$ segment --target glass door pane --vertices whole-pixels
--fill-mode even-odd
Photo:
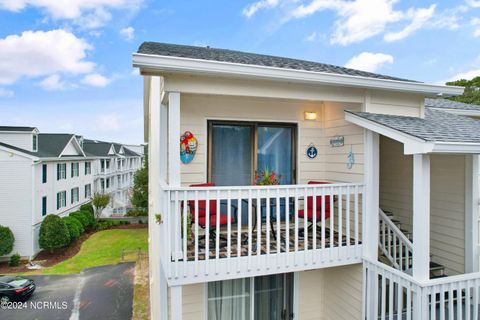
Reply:
[[[257,277],[255,278],[254,289],[254,320],[277,320],[279,319],[286,320],[293,318],[293,274],[285,274]]]
[[[208,320],[222,320],[226,319],[237,320],[246,320],[250,319],[250,296],[250,278],[212,282],[208,284]]]
[[[253,141],[254,127],[250,125],[222,124],[212,124],[211,162],[211,179],[217,186],[251,185],[253,173],[252,163],[253,155]]]
[[[293,169],[294,154],[293,147],[293,136],[294,132],[292,127],[268,126],[262,126],[264,125],[258,127],[258,159],[257,164],[259,172],[268,168],[269,171],[274,170],[279,177],[280,184],[294,184]]]

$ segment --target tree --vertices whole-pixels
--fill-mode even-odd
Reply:
[[[64,220],[58,216],[53,214],[51,214],[46,216],[42,223],[40,227],[39,242],[40,247],[49,251],[52,252],[60,248],[67,246],[70,242],[70,236],[67,225],[66,225]]]
[[[144,167],[137,171],[134,176],[134,185],[132,189],[132,193],[131,202],[134,207],[139,208],[148,208],[148,162],[146,159]]]
[[[446,83],[447,85],[460,86],[465,87],[464,94],[460,96],[450,97],[448,99],[461,102],[480,105],[480,76],[469,80],[462,79]]]
[[[12,252],[14,241],[14,236],[10,228],[3,226],[0,225],[0,256],[6,255]]]
[[[108,205],[110,201],[110,195],[103,193],[95,193],[92,199],[92,203],[95,208],[95,216],[97,220],[98,220],[102,212]]]

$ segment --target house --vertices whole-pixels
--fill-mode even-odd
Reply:
[[[0,187],[0,225],[7,226],[11,229],[15,237],[13,253],[17,252],[23,257],[31,258],[40,251],[38,240],[40,226],[43,219],[47,214],[56,214],[64,217],[70,212],[78,210],[81,205],[90,201],[93,194],[102,191],[98,183],[98,178],[101,174],[101,162],[104,158],[91,152],[90,141],[74,134],[40,133],[38,129],[33,127],[22,127],[0,126],[0,179],[3,183]],[[116,153],[110,157],[114,160],[123,159],[126,167],[114,172],[125,174],[124,180],[120,186],[114,181],[110,188],[105,191],[124,196],[128,191],[134,171],[140,167],[142,162],[140,155],[118,144],[110,144],[115,146],[121,154]],[[113,201],[112,208],[120,208],[120,203]],[[128,205],[128,199],[124,198],[123,206]]]
[[[478,154],[480,150],[480,122],[430,106],[426,99],[461,95],[464,88],[424,83],[314,62],[221,49],[146,42],[133,55],[133,63],[144,77],[145,138],[149,145],[150,220],[149,227],[151,319],[378,319],[445,319],[478,318],[480,281],[478,247]],[[265,169],[274,170],[281,185],[255,185],[259,177]]]

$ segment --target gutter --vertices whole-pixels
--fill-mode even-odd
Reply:
[[[235,63],[206,60],[178,57],[133,53],[133,66],[143,69],[144,72],[161,73],[179,73],[217,76],[219,75],[251,79],[261,79],[311,84],[334,85],[363,88],[380,89],[408,92],[420,93],[432,96],[440,95],[445,96],[463,95],[464,87],[448,86],[396,80],[370,78],[366,77],[291,69]]]

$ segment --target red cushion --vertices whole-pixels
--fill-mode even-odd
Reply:
[[[316,204],[317,210],[318,212],[321,208],[322,204],[322,196],[317,196],[316,199]],[[314,197],[310,196],[308,197],[307,198],[307,202],[308,210],[310,210],[310,208],[313,208],[313,198]],[[309,185],[316,184],[331,184],[330,182],[310,181],[308,183]],[[330,196],[325,196],[325,203],[326,207],[328,205],[329,207],[330,200]]]
[[[220,214],[219,219],[219,225],[224,225],[228,224],[228,215],[226,215]],[[212,226],[216,226],[217,222],[217,215],[210,215],[209,225]],[[203,217],[199,217],[199,221],[198,222],[200,226],[204,228],[206,225],[206,218],[205,216]],[[233,223],[234,221],[233,217],[230,217],[230,222]]]
[[[312,207],[309,207],[307,211],[307,219],[309,220],[313,220],[313,211]],[[329,219],[330,217],[330,205],[326,205],[325,208],[325,220]],[[320,207],[319,209],[316,210],[316,220],[318,223],[321,219],[322,212]],[[304,218],[305,216],[305,211],[306,210],[302,209],[298,211],[298,215],[300,218]]]
[[[206,200],[199,200],[198,203],[198,214],[199,218],[201,217],[205,217],[207,213],[206,214],[207,207]],[[210,214],[211,215],[216,215],[217,213],[217,201],[215,200],[210,200],[209,208]],[[193,200],[188,200],[188,205],[190,209],[190,213],[192,214],[193,221],[195,218],[195,201]],[[215,183],[202,183],[200,184],[193,184],[189,186],[191,187],[211,187],[215,186]]]

